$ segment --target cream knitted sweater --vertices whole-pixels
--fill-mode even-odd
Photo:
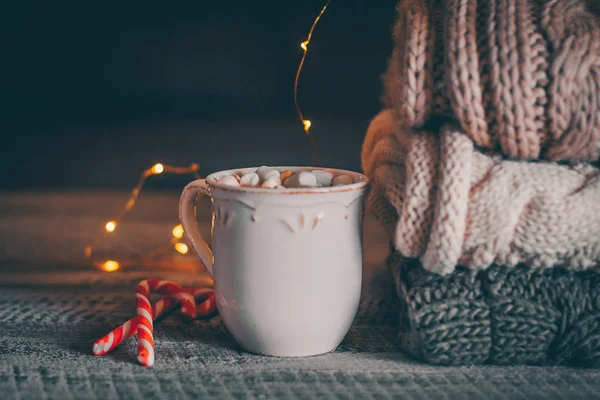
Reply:
[[[477,151],[469,137],[461,133],[457,127],[450,124],[443,125],[439,132],[413,131],[399,128],[392,110],[385,110],[371,122],[364,141],[362,153],[362,168],[372,181],[372,188],[366,205],[379,219],[393,237],[394,246],[405,256],[419,258],[427,270],[442,274],[451,273],[457,264],[475,268],[484,268],[493,263],[513,266],[521,262],[540,267],[559,265],[576,270],[600,266],[600,171],[588,164],[562,166],[554,163],[510,161]]]

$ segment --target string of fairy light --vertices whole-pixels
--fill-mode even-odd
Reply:
[[[129,197],[122,211],[115,217],[109,220],[105,223],[103,231],[98,234],[85,248],[85,255],[87,259],[91,260],[94,265],[107,272],[113,272],[117,270],[121,267],[121,262],[112,259],[101,261],[97,261],[93,259],[93,253],[96,246],[106,235],[113,234],[121,224],[125,217],[133,208],[147,179],[152,176],[164,174],[184,175],[188,174],[193,176],[196,180],[201,178],[198,172],[199,168],[198,164],[194,163],[186,167],[178,167],[156,163],[152,167],[145,170],[142,174],[137,184],[131,192]],[[183,227],[179,224],[172,229],[172,235],[171,244],[176,251],[181,254],[186,254],[188,251],[188,246],[179,240],[183,238]]]
[[[194,163],[186,167],[177,167],[160,163],[156,163],[152,167],[145,170],[142,174],[137,184],[132,191],[121,212],[113,218],[105,222],[104,229],[85,247],[85,257],[93,263],[93,265],[106,272],[114,272],[121,268],[123,261],[119,261],[111,259],[105,260],[95,260],[93,256],[95,247],[108,235],[115,233],[128,213],[132,210],[146,181],[153,176],[165,174],[183,175],[190,174],[196,179],[200,179],[199,170],[199,165]],[[294,90],[293,95],[296,109],[304,130],[313,147],[314,152],[313,159],[313,165],[317,166],[318,148],[316,142],[310,132],[312,125],[311,120],[305,119],[298,102],[298,87],[300,75],[304,65],[310,43],[316,26],[332,0],[328,0],[323,7],[313,22],[310,30],[306,39],[300,44],[303,54],[297,70],[294,82]],[[172,238],[169,245],[173,250],[183,255],[187,254],[189,250],[187,244],[181,241],[184,235],[184,230],[180,223],[172,227]],[[155,248],[151,253],[156,252]]]
[[[318,152],[318,147],[313,136],[309,133],[312,126],[311,120],[305,119],[298,103],[298,85],[300,76],[307,54],[309,45],[311,41],[314,30],[320,19],[332,0],[328,0],[323,7],[317,16],[312,25],[306,40],[301,43],[300,46],[303,51],[303,55],[300,62],[294,82],[294,101],[296,109],[305,132],[311,143],[314,151],[313,162],[313,166],[317,166]]]

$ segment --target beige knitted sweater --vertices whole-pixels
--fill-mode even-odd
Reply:
[[[450,115],[477,146],[500,151],[507,157],[516,159],[593,160],[600,157],[600,0],[400,0],[398,7],[397,20],[394,31],[394,47],[385,78],[385,107],[392,109],[401,125],[411,127],[423,127],[435,114]]]
[[[512,265],[523,262],[532,266],[547,267],[559,265],[575,269],[598,267],[600,263],[600,171],[585,163],[572,166],[563,166],[549,162],[508,161],[476,150],[472,141],[455,126],[446,123],[438,132],[415,131],[399,128],[392,110],[385,110],[371,122],[364,141],[362,153],[362,168],[373,182],[367,204],[393,237],[394,246],[406,257],[419,257],[427,270],[443,274],[451,273],[457,264],[475,268],[484,268],[493,263]]]

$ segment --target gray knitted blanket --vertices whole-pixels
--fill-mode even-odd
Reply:
[[[92,269],[84,260],[82,250],[110,215],[118,211],[127,194],[85,193],[55,194],[0,194],[0,399],[188,399],[204,398],[251,399],[255,398],[476,399],[500,398],[521,399],[587,399],[596,397],[600,390],[600,370],[558,367],[496,366],[440,367],[421,362],[401,352],[397,341],[400,307],[385,261],[388,251],[388,239],[372,217],[368,215],[365,227],[364,283],[361,305],[355,322],[342,344],[335,352],[315,357],[292,359],[257,356],[241,351],[218,317],[190,322],[175,313],[156,323],[156,365],[150,370],[135,362],[135,340],[131,339],[108,356],[95,358],[91,353],[93,341],[133,315],[135,311],[134,288],[139,279],[158,277],[189,285],[205,284],[206,278],[193,257],[175,257],[169,252],[145,265],[133,265],[111,274]],[[143,193],[134,211],[116,234],[115,239],[98,250],[103,254],[116,258],[150,249],[169,240],[171,228],[177,219],[178,194],[160,194]],[[208,202],[199,207],[203,232],[208,234]]]

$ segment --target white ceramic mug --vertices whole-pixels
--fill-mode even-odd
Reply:
[[[326,169],[336,174],[347,174],[353,178],[354,184],[342,186],[317,188],[271,189],[256,187],[233,187],[218,183],[220,177],[254,169],[248,168],[217,172],[203,179],[192,182],[185,187],[180,200],[180,219],[187,239],[213,278],[218,310],[226,326],[238,344],[244,349],[253,353],[276,356],[309,356],[333,351],[345,337],[355,317],[359,303],[362,279],[362,229],[367,178],[361,174],[344,170]],[[203,238],[198,227],[194,211],[198,193],[211,196],[212,210],[212,250]],[[282,170],[311,170],[303,167],[273,167]]]

